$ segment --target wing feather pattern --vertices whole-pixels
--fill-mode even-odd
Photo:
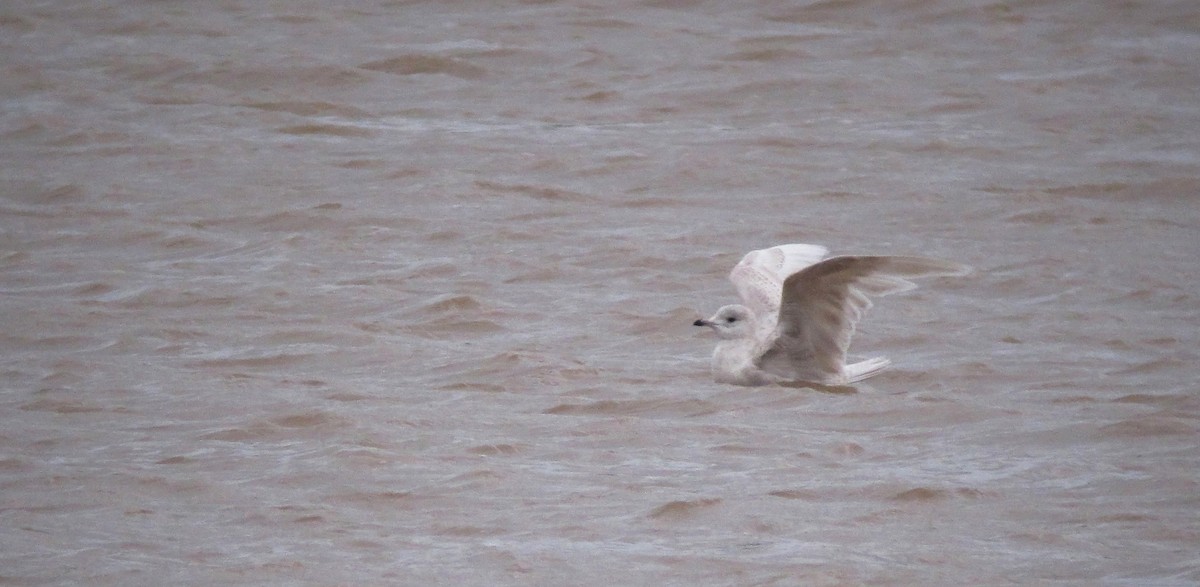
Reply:
[[[787,244],[765,249],[752,251],[744,256],[731,272],[729,277],[743,302],[749,308],[760,318],[774,319],[781,304],[784,281],[791,275],[820,261],[828,253],[828,249],[819,245],[801,244]]]
[[[843,383],[845,355],[857,323],[872,304],[870,296],[883,296],[916,288],[909,279],[964,274],[970,271],[966,266],[946,261],[917,257],[887,256],[838,256],[809,266],[785,278],[782,285],[778,320],[773,335],[762,342],[757,363],[761,369],[783,377],[835,384]]]

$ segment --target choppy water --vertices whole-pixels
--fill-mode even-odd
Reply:
[[[1200,7],[1183,2],[711,2],[672,0],[633,2],[14,2],[0,9],[0,585],[310,584],[315,585],[967,585],[990,584],[1193,585],[1200,583],[1200,390],[1197,386],[1200,267]],[[864,322],[853,349],[891,356],[897,367],[851,394],[715,385],[706,371],[713,340],[689,323],[735,297],[724,275],[745,251],[786,242],[819,242],[839,252],[923,254],[972,264],[978,272],[880,302]]]

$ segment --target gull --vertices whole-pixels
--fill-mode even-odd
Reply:
[[[846,365],[846,352],[858,321],[872,304],[868,296],[881,296],[914,289],[913,278],[969,274],[971,268],[958,263],[914,256],[837,256],[826,259],[828,248],[810,244],[786,244],[747,253],[729,275],[743,303],[721,307],[711,318],[696,320],[693,325],[712,327],[719,339],[712,357],[711,368],[714,379],[720,383],[749,386],[814,383],[819,385],[842,386],[877,375],[891,364],[887,357],[877,357]]]

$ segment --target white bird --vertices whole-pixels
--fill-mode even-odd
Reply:
[[[711,363],[713,378],[720,383],[755,386],[777,383],[814,383],[824,385],[844,385],[872,377],[891,365],[887,358],[879,357],[845,365],[846,352],[859,319],[872,304],[868,296],[882,296],[915,288],[911,278],[969,274],[970,267],[942,260],[907,256],[839,256],[825,259],[827,248],[809,244],[786,244],[747,253],[729,275],[744,305],[726,305],[709,318],[695,321],[694,325],[711,327],[719,338]]]

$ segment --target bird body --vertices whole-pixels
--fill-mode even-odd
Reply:
[[[890,360],[880,357],[846,365],[846,352],[857,323],[872,303],[869,296],[881,296],[916,288],[909,279],[936,276],[961,275],[971,271],[967,266],[942,260],[904,256],[839,256],[826,259],[827,249],[818,245],[788,244],[750,252],[735,266],[729,276],[744,303],[721,307],[711,318],[694,321],[694,325],[712,327],[719,339],[712,358],[712,374],[717,382],[749,386],[802,382],[841,386],[871,377],[886,369]]]

